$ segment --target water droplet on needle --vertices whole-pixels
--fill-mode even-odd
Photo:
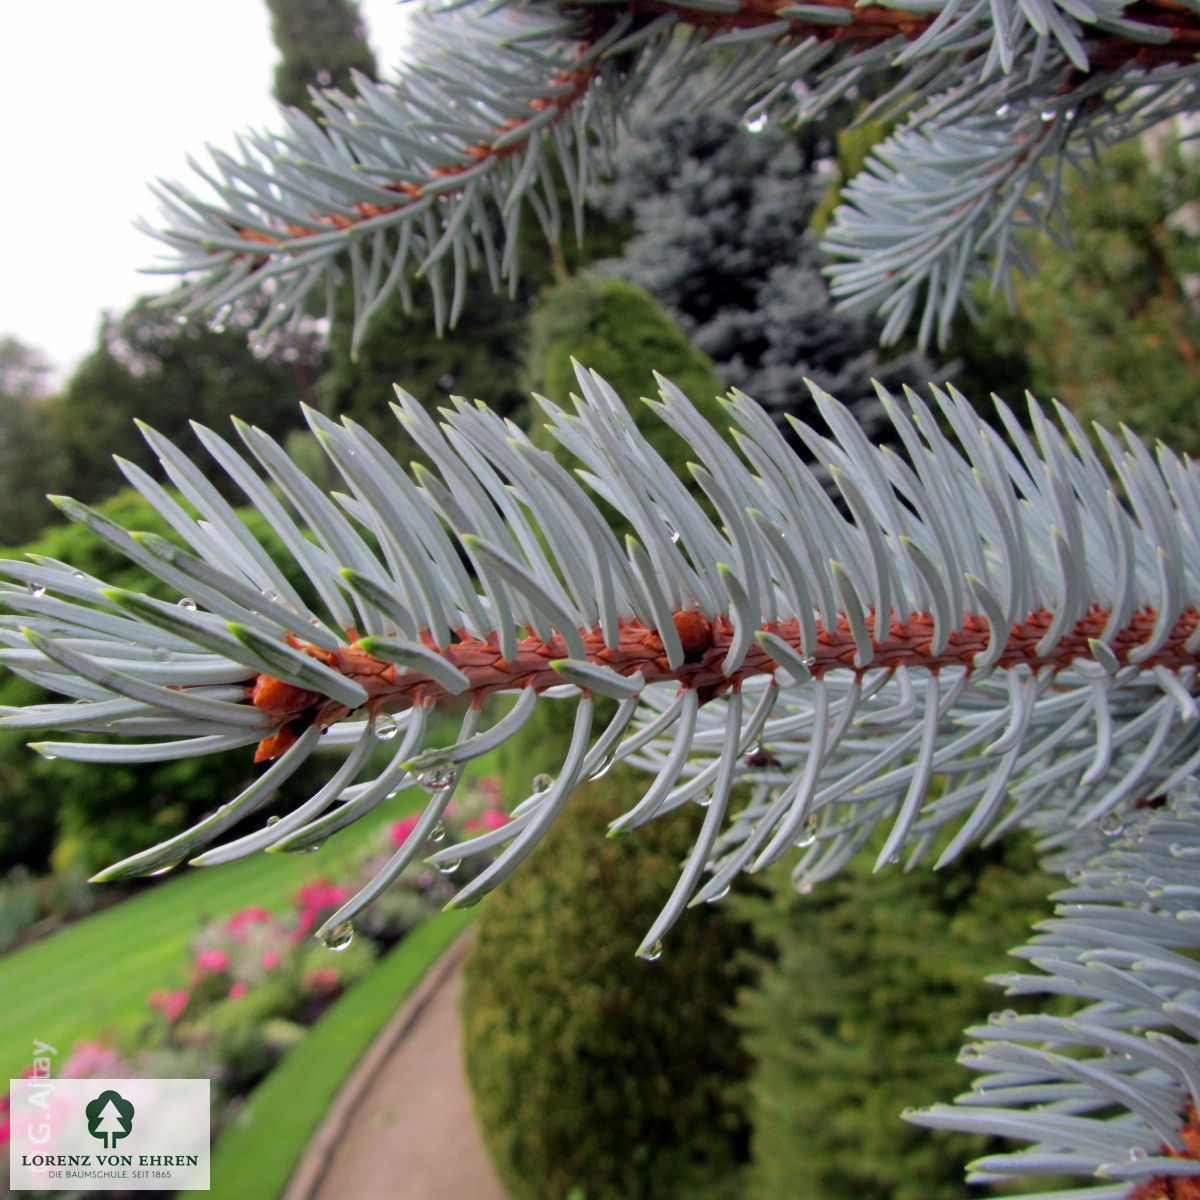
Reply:
[[[324,935],[322,939],[326,948],[335,952],[343,951],[351,944],[353,937],[353,926],[348,920],[337,925]]]

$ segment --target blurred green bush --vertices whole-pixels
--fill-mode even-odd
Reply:
[[[740,1083],[749,1067],[728,1012],[745,977],[737,966],[748,932],[722,907],[688,912],[672,932],[660,961],[648,962],[634,957],[640,939],[666,900],[694,833],[700,810],[690,807],[654,821],[629,839],[605,839],[606,824],[637,798],[642,780],[631,768],[616,768],[572,796],[541,848],[484,903],[467,966],[463,1017],[467,1070],[486,1145],[513,1200],[664,1200],[697,1196],[730,1173],[743,1155],[748,1132]]]
[[[744,995],[739,1017],[747,1049],[757,1061],[751,1080],[752,1158],[745,1195],[761,1200],[964,1200],[963,1167],[988,1149],[986,1140],[916,1128],[900,1119],[903,1108],[948,1100],[969,1087],[973,1074],[955,1061],[963,1030],[1000,1006],[1001,993],[983,977],[1006,968],[1006,952],[1023,940],[1033,922],[1049,915],[1052,879],[1040,872],[1028,840],[1010,839],[1003,847],[972,850],[941,871],[886,869],[874,875],[872,858],[861,857],[837,878],[820,885],[811,895],[798,894],[786,871],[773,873],[767,893],[731,901],[769,950],[756,988]],[[1022,1007],[1006,998],[1003,1007]]]

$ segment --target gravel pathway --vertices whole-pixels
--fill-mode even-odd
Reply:
[[[459,1009],[462,987],[462,963],[470,935],[468,931],[443,956],[381,1034],[346,1083],[314,1137],[285,1194],[284,1200],[507,1200],[479,1139],[463,1069]]]

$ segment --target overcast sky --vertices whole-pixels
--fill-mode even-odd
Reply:
[[[155,220],[157,206],[146,185],[157,177],[187,178],[186,154],[201,155],[206,141],[231,148],[233,132],[274,122],[270,91],[277,54],[271,41],[265,4],[258,0],[204,0],[202,4],[163,0],[41,0],[7,7],[0,49],[0,109],[2,116],[0,187],[0,334],[9,333],[42,350],[63,373],[94,345],[101,310],[123,310],[137,294],[162,288],[163,279],[138,273],[158,257],[158,244],[131,227],[136,215]],[[394,0],[362,0],[361,6],[378,59],[385,72],[398,63],[407,11]]]

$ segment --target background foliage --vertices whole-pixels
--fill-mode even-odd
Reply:
[[[1196,419],[1196,397],[1200,389],[1200,166],[1193,144],[1178,140],[1169,126],[1153,136],[1109,150],[1083,175],[1069,174],[1065,206],[1070,218],[1072,245],[1062,246],[1043,233],[1034,240],[1038,270],[1017,284],[1015,313],[997,300],[990,303],[972,341],[990,342],[997,357],[1027,364],[1027,386],[1038,396],[1056,396],[1087,424],[1095,420],[1112,428],[1123,421],[1144,437],[1161,438],[1177,450],[1200,451],[1200,424]],[[971,371],[981,395],[992,371],[990,360]],[[1003,375],[987,385],[1003,392]]]
[[[904,1108],[948,1098],[969,1087],[970,1073],[955,1058],[963,1029],[995,1008],[998,992],[983,977],[1006,966],[1006,955],[1034,921],[1049,915],[1052,879],[1039,871],[1030,842],[1018,840],[1001,848],[972,851],[940,871],[872,873],[872,855],[861,856],[845,873],[808,895],[798,894],[786,872],[773,872],[767,893],[735,901],[735,911],[749,921],[768,949],[755,987],[744,993],[738,1022],[755,1065],[749,1088],[753,1138],[745,1195],[756,1200],[841,1200],[849,1193],[867,1200],[962,1200],[964,1166],[988,1148],[985,1139],[916,1129],[897,1119]]]
[[[711,357],[725,382],[748,393],[780,420],[787,411],[806,418],[813,410],[804,379],[811,379],[868,419],[877,408],[873,379],[890,387],[927,384],[938,372],[919,353],[885,359],[878,349],[878,326],[866,316],[836,310],[822,271],[825,260],[809,225],[830,184],[832,127],[815,121],[802,138],[776,124],[758,120],[749,128],[732,108],[707,106],[692,113],[643,117],[618,154],[616,177],[600,191],[600,202],[607,215],[630,218],[636,230],[621,254],[604,268],[647,289],[665,306],[701,351]],[[580,360],[596,366],[581,352]]]

